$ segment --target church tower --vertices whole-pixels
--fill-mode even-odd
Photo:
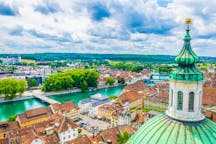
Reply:
[[[177,69],[171,73],[170,77],[169,104],[168,109],[166,113],[162,113],[148,120],[140,127],[136,133],[132,135],[128,143],[129,144],[193,144],[215,144],[216,138],[216,123],[204,117],[201,111],[202,109],[202,97],[203,75],[201,72],[196,69],[195,64],[200,60],[197,56],[192,50],[190,43],[191,38],[190,35],[190,29],[189,25],[191,22],[190,18],[185,21],[187,25],[183,48],[175,60],[178,65]]]
[[[201,111],[202,109],[202,94],[203,78],[203,74],[199,71],[196,69],[195,65],[199,60],[198,56],[194,53],[191,47],[190,40],[191,40],[190,33],[189,34],[190,30],[189,24],[190,26],[191,20],[187,18],[186,23],[187,24],[186,33],[184,39],[184,44],[182,49],[178,56],[177,56],[175,60],[178,65],[177,69],[170,75],[170,79],[169,100],[169,104],[167,112],[166,112],[168,116],[172,118],[177,120],[188,121],[200,121],[204,119],[205,118]]]

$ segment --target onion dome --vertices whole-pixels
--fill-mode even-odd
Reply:
[[[198,62],[199,62],[199,58],[198,57],[193,51],[190,44],[190,40],[191,40],[189,32],[190,31],[189,28],[189,26],[186,30],[186,34],[184,40],[185,42],[183,48],[179,54],[175,59],[176,62],[180,65],[192,65]]]
[[[215,123],[207,118],[199,122],[184,122],[176,120],[173,119],[164,114],[160,114],[150,119],[144,124],[140,127],[138,131],[131,137],[128,143],[131,144],[183,144],[215,144],[216,138],[216,123]]]
[[[203,74],[199,71],[196,69],[195,65],[198,61],[199,63],[199,58],[193,51],[191,47],[190,41],[191,39],[189,31],[190,31],[189,26],[190,22],[189,22],[187,27],[186,32],[184,39],[184,44],[182,49],[178,56],[175,59],[176,63],[178,63],[178,67],[177,67],[176,71],[175,71],[171,74],[170,78],[174,80],[195,81],[202,81],[203,79]]]

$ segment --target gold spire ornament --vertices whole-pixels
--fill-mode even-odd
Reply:
[[[192,19],[191,18],[187,18],[185,21],[186,24],[188,25],[192,23]]]
[[[185,22],[187,26],[187,30],[186,28],[187,32],[189,32],[189,27],[192,22],[192,19],[191,18],[187,18],[185,21]]]

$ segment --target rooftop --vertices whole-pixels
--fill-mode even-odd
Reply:
[[[39,118],[40,117],[42,117],[47,116],[52,114],[51,110],[49,108],[41,107],[40,108],[36,108],[31,110],[29,110],[23,113],[19,114],[17,115],[19,116],[17,116],[20,121],[20,122],[24,122]]]

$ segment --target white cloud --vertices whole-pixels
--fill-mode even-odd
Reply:
[[[104,1],[96,0],[92,1],[84,0],[68,0],[54,1],[37,0],[33,1],[19,0],[4,1],[0,0],[0,4],[6,4],[18,10],[19,15],[13,16],[0,15],[0,34],[5,36],[0,39],[0,47],[1,53],[23,53],[46,52],[77,52],[100,53],[125,53],[148,54],[171,54],[175,55],[179,52],[183,45],[184,27],[184,22],[185,18],[190,17],[194,20],[191,27],[192,43],[195,52],[199,55],[203,55],[216,56],[215,43],[216,35],[216,16],[215,1],[193,0],[176,0],[172,1],[146,0],[138,0],[134,1],[128,0],[114,0]],[[35,9],[43,5],[42,12]],[[51,9],[54,5],[56,8]],[[12,30],[15,34],[13,35]]]

